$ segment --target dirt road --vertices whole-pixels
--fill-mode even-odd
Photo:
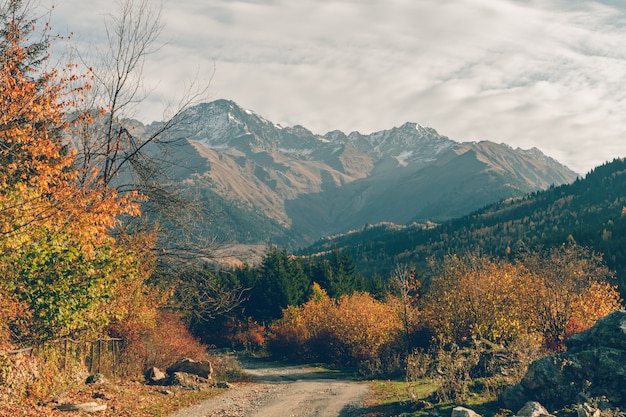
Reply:
[[[264,362],[245,362],[244,367],[254,380],[253,384],[238,384],[220,396],[193,407],[182,410],[168,417],[287,417],[291,416],[302,417],[354,417],[362,415],[362,402],[368,390],[367,385],[363,383],[335,378],[331,373],[317,368],[302,366],[288,366]]]

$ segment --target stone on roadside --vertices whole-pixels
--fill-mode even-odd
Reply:
[[[195,361],[189,358],[185,358],[176,362],[166,369],[166,372],[171,375],[177,372],[181,372],[189,374],[196,375],[203,378],[210,379],[213,371],[210,361]]]
[[[85,381],[86,384],[103,384],[107,382],[107,380],[103,375],[99,373],[95,373],[88,376]]]
[[[103,411],[107,409],[107,406],[104,404],[99,404],[95,402],[86,402],[88,403],[68,404],[63,404],[55,407],[56,410],[63,411],[77,411],[92,412]]]
[[[539,403],[535,401],[529,401],[517,412],[516,417],[535,417],[552,416],[545,407],[544,407]]]
[[[167,377],[167,376],[164,372],[159,369],[155,367],[150,367],[144,374],[144,376],[147,382],[151,384],[159,384],[165,381]]]
[[[183,372],[174,372],[167,378],[167,382],[163,385],[176,386],[187,389],[200,390],[204,386],[208,386],[209,380],[205,378],[196,375]]]
[[[452,411],[452,417],[481,417],[479,414],[470,409],[465,408],[460,406],[456,406]]]

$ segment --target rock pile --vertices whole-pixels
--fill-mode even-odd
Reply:
[[[623,413],[616,409],[604,408],[596,400],[594,405],[587,403],[569,409],[563,413],[564,409],[552,414],[544,407],[539,403],[535,401],[529,401],[512,416],[515,417],[554,417],[564,415],[575,417],[603,417],[607,416],[614,417],[624,417]],[[462,407],[454,407],[451,417],[483,417],[472,410]]]
[[[147,382],[154,385],[173,386],[179,386],[191,389],[199,389],[204,385],[208,385],[210,381],[213,370],[210,361],[196,361],[186,358],[178,361],[167,368],[165,373],[157,368],[153,367],[147,370],[144,375]]]

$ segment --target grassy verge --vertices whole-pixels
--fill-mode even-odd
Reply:
[[[493,395],[482,393],[470,392],[466,399],[459,401],[446,401],[433,404],[432,396],[440,386],[437,381],[425,378],[412,382],[408,382],[401,380],[375,380],[370,382],[370,394],[367,401],[366,417],[377,417],[401,415],[408,417],[420,417],[436,415],[443,416],[449,416],[453,408],[457,406],[463,406],[471,409],[485,417],[502,416],[506,415],[507,411],[500,408],[496,399]]]

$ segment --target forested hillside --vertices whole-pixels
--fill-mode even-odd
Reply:
[[[436,225],[432,224],[415,224],[408,226],[398,226],[386,224],[368,227],[360,231],[322,240],[300,253],[305,254],[319,253],[332,249],[343,251],[353,259],[360,273],[367,275],[377,273],[385,277],[397,262],[407,262],[422,265],[430,257],[440,258],[449,253],[462,253],[473,250],[498,256],[509,255],[522,248],[550,247],[570,241],[589,247],[602,254],[607,265],[616,271],[621,291],[626,287],[626,160],[616,159],[611,162],[594,169],[583,179],[578,179],[572,184],[555,187],[518,198],[505,200],[463,217]]]

